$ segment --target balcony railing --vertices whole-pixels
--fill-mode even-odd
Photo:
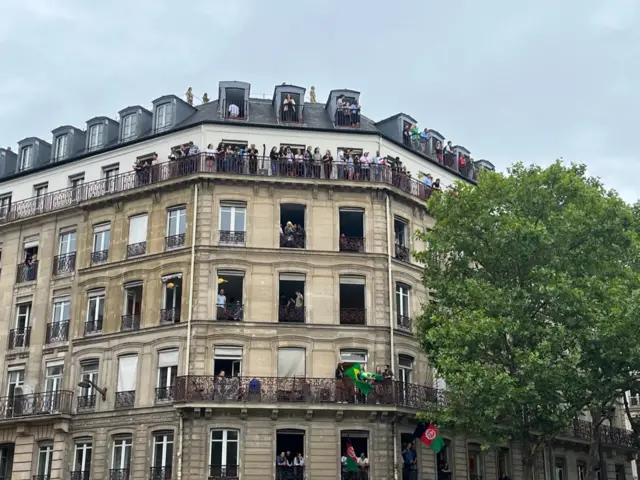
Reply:
[[[50,192],[43,196],[29,198],[12,203],[4,215],[0,215],[0,224],[28,218],[38,215],[75,207],[85,202],[133,190],[199,173],[252,176],[291,176],[286,159],[274,161],[267,157],[258,157],[258,170],[250,168],[251,162],[236,155],[216,155],[216,161],[212,163],[210,154],[204,153],[157,164],[150,167],[153,172],[148,181],[140,183],[138,173],[134,170],[117,175],[107,183],[102,179],[61,190]],[[358,165],[354,165],[354,173],[350,181],[365,183],[384,183],[399,189],[421,200],[427,200],[431,193],[431,187],[403,173],[401,169],[390,165],[366,165],[365,169]],[[303,168],[297,170],[296,177],[331,181],[341,181],[337,176],[337,165],[326,162],[301,162]],[[226,165],[223,172],[219,172],[218,164]]]
[[[605,425],[600,426],[600,436],[602,444],[609,445],[620,446],[630,448],[637,448],[635,437],[633,431]],[[575,419],[566,432],[571,436],[586,440],[591,440],[593,426],[591,422]]]
[[[105,250],[93,252],[92,251],[91,258],[91,264],[94,265],[106,263],[108,259],[109,250]]]
[[[126,468],[128,469],[110,469],[109,471],[108,480],[130,480],[131,476],[130,475],[130,469]]]
[[[276,465],[276,480],[304,480],[305,476],[305,467],[292,465],[293,466],[284,466]],[[357,479],[360,480],[361,476]]]
[[[96,397],[95,393],[90,395],[86,395],[78,396],[76,400],[77,400],[77,411],[86,410],[91,410],[95,408],[96,404]]]
[[[150,467],[150,475],[149,480],[172,480],[172,466],[166,466],[164,467]]]
[[[33,261],[31,262],[18,264],[17,268],[16,277],[16,283],[22,283],[34,281],[37,279],[38,267],[38,261]]]
[[[244,314],[244,305],[239,303],[224,306],[217,306],[216,317],[217,321],[242,321]]]
[[[71,253],[65,254],[54,257],[53,275],[59,275],[68,273],[72,273],[75,269],[76,265],[76,251]]]
[[[23,417],[41,415],[70,414],[72,410],[73,392],[69,391],[57,391],[55,392],[46,392],[12,396],[0,398],[0,419]]]
[[[219,238],[219,243],[229,245],[241,245],[241,246],[245,245],[245,241],[246,231],[225,231],[221,230],[219,233],[220,237]]]
[[[159,403],[165,402],[169,402],[174,400],[174,393],[175,387],[173,385],[166,387],[156,387],[156,395],[155,400]]]
[[[46,344],[58,343],[59,342],[64,342],[68,340],[69,329],[70,321],[61,321],[59,322],[48,323],[46,329],[46,335],[45,340]]]
[[[365,239],[361,237],[353,237],[341,236],[339,240],[339,246],[341,252],[356,252],[361,253],[365,251],[364,243]]]
[[[294,248],[305,249],[305,244],[306,236],[304,232],[298,232],[294,233],[280,233],[280,248]]]
[[[279,306],[278,321],[282,323],[304,323],[306,316],[306,307],[283,306]]]
[[[363,468],[359,466],[359,470],[356,472],[352,472],[345,470],[341,470],[340,480],[370,480],[368,469]],[[414,480],[411,476],[406,480]]]
[[[30,342],[31,326],[28,327],[12,329],[9,332],[8,345],[8,349],[22,348],[30,346]]]
[[[408,332],[412,332],[412,318],[408,316],[398,314],[397,317],[397,328]]]
[[[180,234],[172,235],[165,237],[165,249],[168,250],[183,247],[185,244],[185,234]]]
[[[222,118],[234,120],[245,120],[248,118],[248,114],[249,102],[244,100],[242,101],[235,101],[227,99],[221,102],[222,104],[221,114]],[[232,104],[238,107],[238,116],[232,116],[229,110]]]
[[[133,408],[135,404],[136,391],[124,391],[122,392],[116,392],[115,397],[115,408]]]
[[[239,465],[209,465],[209,471],[208,480],[239,480]]]
[[[33,475],[32,478],[34,480],[51,480],[51,475],[49,474],[43,474],[41,475]]]
[[[340,308],[340,325],[366,325],[366,309],[362,308]]]
[[[360,128],[360,107],[354,108],[346,107],[336,108],[335,119],[334,123],[336,127]]]
[[[338,380],[331,378],[297,378],[251,377],[187,376],[177,377],[175,389],[175,401],[192,403],[201,402],[303,403],[319,404],[336,403],[357,403],[395,405],[419,409],[425,405],[444,401],[444,396],[434,388],[401,382],[388,379],[374,386],[374,390],[366,397],[360,395],[350,379]]]
[[[401,261],[409,263],[410,261],[410,257],[411,257],[409,248],[405,246],[399,244],[395,244],[395,249],[394,258]]]
[[[141,243],[131,244],[127,245],[127,258],[130,258],[143,255],[146,253],[146,246],[147,246],[146,242],[139,242]]]
[[[84,325],[84,335],[101,333],[103,326],[103,318],[98,318],[100,319],[90,320],[86,321]]]
[[[86,470],[87,471],[71,471],[70,474],[70,480],[90,480],[90,471]]]
[[[179,307],[175,308],[165,309],[160,310],[160,323],[163,324],[180,323],[180,314],[181,312]]]
[[[140,327],[140,322],[141,314],[129,314],[121,316],[121,331],[134,330],[138,330]]]

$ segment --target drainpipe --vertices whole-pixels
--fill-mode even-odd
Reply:
[[[194,193],[192,231],[191,238],[192,242],[190,260],[189,289],[187,326],[186,362],[185,377],[189,377],[190,367],[191,334],[192,328],[193,296],[194,290],[195,252],[196,241],[197,221],[198,192],[199,193],[198,183],[195,183]],[[178,445],[177,459],[178,461],[178,469],[177,480],[182,480],[182,466],[184,426],[184,420],[181,412],[179,420]]]
[[[390,197],[387,192],[386,197],[387,233],[387,243],[388,285],[389,316],[390,336],[390,353],[391,357],[390,364],[391,371],[395,373],[395,355],[394,334],[395,330],[393,310],[393,298],[392,271],[391,271],[393,252],[393,219],[390,208]],[[394,479],[398,480],[398,451],[396,425],[395,418],[391,424],[392,428],[393,442],[393,469]]]

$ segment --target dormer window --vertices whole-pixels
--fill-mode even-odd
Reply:
[[[287,93],[283,93],[281,97],[280,120],[283,122],[289,122],[296,123],[301,122],[300,113],[300,95],[296,94]]]
[[[58,161],[59,160],[63,159],[67,156],[68,150],[68,134],[64,134],[59,136],[55,139],[54,152],[54,160]]]
[[[88,147],[89,151],[98,149],[102,147],[104,140],[104,124],[97,124],[91,126],[89,130],[89,142]]]
[[[169,102],[156,107],[155,118],[155,131],[160,132],[168,129],[171,127],[172,119],[172,106]]]
[[[26,146],[21,149],[20,155],[20,161],[19,168],[21,171],[26,170],[32,167],[33,163],[33,146]]]
[[[238,88],[226,88],[225,91],[225,117],[228,118],[238,120],[246,119],[247,115],[245,97],[245,90]]]
[[[137,113],[133,113],[126,116],[122,121],[122,140],[125,141],[135,137],[137,133],[138,117]]]

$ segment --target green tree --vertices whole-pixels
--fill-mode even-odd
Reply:
[[[463,183],[430,199],[427,207],[437,222],[433,230],[419,234],[429,247],[415,256],[424,263],[424,285],[434,292],[435,300],[427,304],[418,323],[422,344],[431,363],[448,386],[445,406],[433,407],[424,414],[463,433],[478,435],[495,445],[513,439],[521,444],[525,479],[532,479],[532,463],[546,443],[566,430],[579,411],[611,404],[627,383],[632,359],[621,360],[623,351],[611,342],[625,336],[627,348],[640,325],[633,312],[639,312],[637,296],[629,293],[638,291],[638,214],[613,192],[606,191],[597,179],[587,177],[584,165],[565,166],[557,162],[546,169],[515,164],[506,175],[483,171],[476,187]],[[615,386],[605,382],[616,376]]]

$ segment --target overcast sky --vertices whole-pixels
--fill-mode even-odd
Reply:
[[[39,136],[50,142],[50,130],[65,123],[84,128],[84,122],[97,114],[117,118],[117,111],[131,104],[149,105],[151,100],[168,92],[182,95],[189,85],[198,96],[206,91],[215,99],[219,80],[240,80],[252,83],[252,93],[272,93],[274,85],[284,82],[315,88],[323,103],[332,87],[360,90],[363,114],[377,120],[401,111],[418,119],[420,126],[436,129],[456,144],[465,145],[476,159],[487,158],[502,170],[515,160],[546,164],[557,158],[586,163],[591,171],[631,202],[640,198],[638,149],[636,140],[640,102],[640,33],[636,25],[640,19],[639,0],[538,0],[534,2],[505,0],[405,0],[399,3],[380,0],[270,0],[106,0],[0,0],[0,62],[0,146],[13,145],[26,136]]]

